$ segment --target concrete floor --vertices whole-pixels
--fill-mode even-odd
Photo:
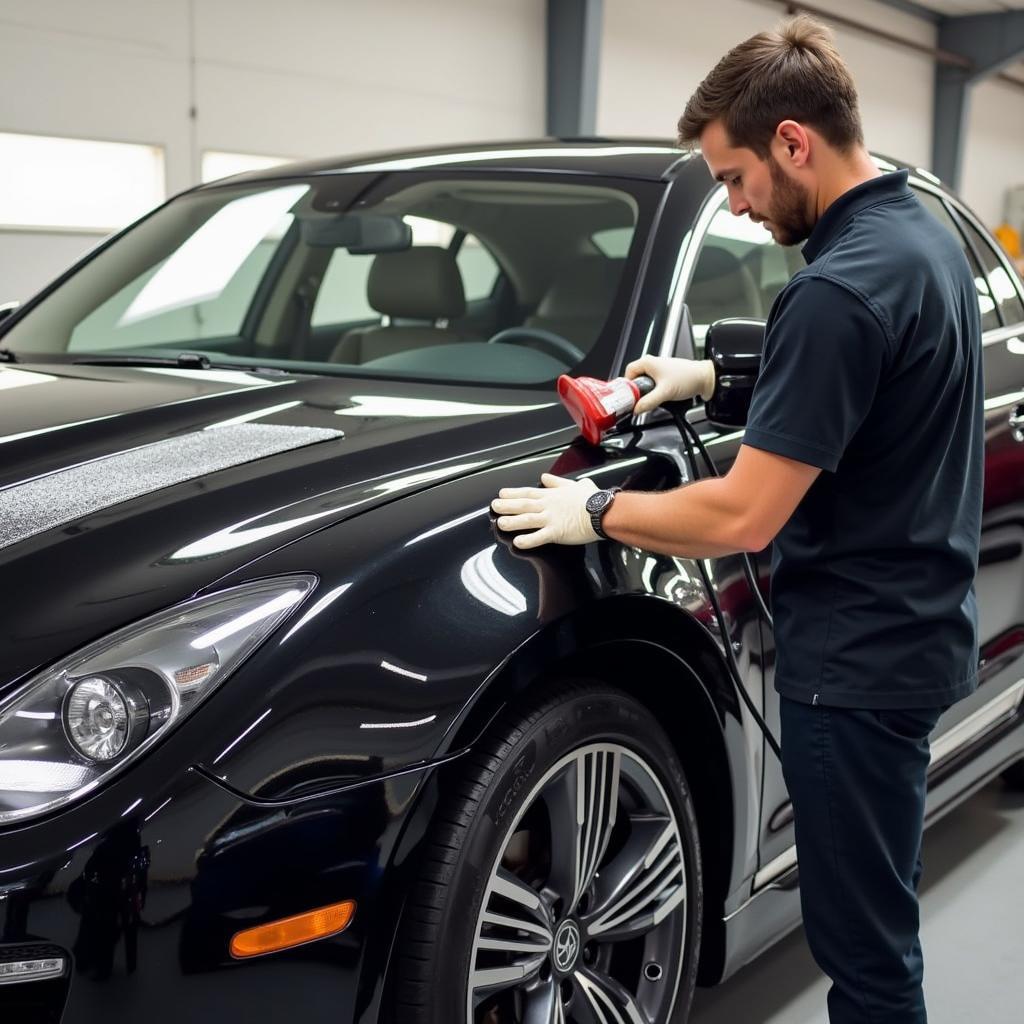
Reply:
[[[1024,794],[1011,792],[998,780],[980,791],[925,833],[922,890],[922,940],[925,957],[925,990],[931,1024],[1017,1024],[1024,1019]],[[820,973],[809,952],[802,929],[798,930],[714,990],[698,990],[689,1024],[826,1024],[825,998],[830,982]]]

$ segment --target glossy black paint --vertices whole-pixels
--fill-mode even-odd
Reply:
[[[784,787],[726,666],[725,645],[731,644],[747,694],[774,720],[771,640],[737,556],[698,563],[605,544],[518,552],[495,527],[488,503],[499,487],[535,484],[541,472],[592,473],[601,485],[663,491],[691,478],[674,426],[664,420],[622,429],[596,448],[581,441],[552,391],[302,375],[73,366],[48,362],[14,369],[43,377],[36,386],[7,389],[0,405],[0,487],[267,410],[260,423],[341,428],[345,436],[240,465],[97,511],[0,550],[0,701],[41,668],[100,635],[196,594],[282,573],[315,572],[318,588],[278,632],[177,731],[99,792],[59,812],[0,832],[0,943],[53,942],[79,956],[62,1022],[227,1019],[373,1022],[378,1019],[404,889],[442,788],[494,716],[520,694],[560,675],[601,676],[631,691],[655,709],[676,744],[694,791],[706,861],[705,982],[729,973],[796,923],[792,875],[752,899],[756,874],[792,840],[786,826],[768,827],[785,803]],[[660,183],[659,213],[617,347],[602,354],[609,377],[665,334],[681,245],[713,186],[703,165],[670,152],[611,153],[612,145],[547,142],[454,150],[443,168],[615,175]],[[1021,670],[1024,612],[1019,599],[1023,447],[1011,438],[1004,403],[992,412],[988,522],[1003,529],[991,604],[1006,621],[987,647],[1004,683]],[[334,938],[247,962],[232,960],[227,945],[236,930],[342,899],[358,901],[351,928]],[[941,809],[1024,750],[1018,718],[968,751],[936,781],[933,806]],[[992,346],[985,351],[990,393],[997,399],[1024,388],[1020,357]],[[370,173],[377,164],[437,156],[426,152],[301,165],[286,174]],[[702,421],[694,416],[720,472],[727,471],[742,439]],[[399,404],[412,398],[450,404],[413,417]]]

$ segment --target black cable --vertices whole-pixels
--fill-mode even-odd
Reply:
[[[709,475],[719,477],[720,475],[714,463],[711,459],[696,429],[679,409],[677,403],[666,403],[665,406],[672,416],[685,441],[688,436],[700,452]],[[761,593],[758,582],[758,576],[748,552],[741,552],[745,567],[745,572],[754,597],[770,627],[774,628],[772,615]],[[691,450],[687,448],[687,454],[694,480],[699,476],[693,459]]]
[[[745,689],[720,604],[711,580],[701,559],[694,560],[703,579],[722,632],[727,661],[740,695],[762,732],[767,742],[781,762],[781,747]],[[700,452],[709,474],[716,477],[720,476],[696,430],[686,419],[680,403],[665,403],[664,407],[668,410],[679,431],[692,478],[695,482],[700,476],[694,451],[694,444]],[[743,552],[744,568],[750,587],[768,622],[772,626],[772,618],[760,592],[754,570],[748,553]]]

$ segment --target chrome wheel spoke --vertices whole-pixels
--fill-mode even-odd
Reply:
[[[621,754],[614,750],[588,750],[576,757],[562,777],[556,780],[544,794],[551,820],[552,844],[552,864],[549,886],[565,900],[564,913],[572,913],[576,908],[582,895],[589,888],[606,849],[616,820],[618,806]]]
[[[577,969],[572,976],[578,1005],[574,1004],[574,1015],[587,1024],[649,1024],[649,1019],[641,1010],[633,996],[620,984],[608,976],[587,969]]]
[[[525,995],[522,1024],[565,1024],[564,1009],[562,1003],[558,981],[550,980]]]
[[[602,871],[595,887],[595,899],[583,921],[587,936],[605,942],[634,938],[654,928],[686,900],[686,881],[682,847],[675,824],[670,818],[662,816],[638,817],[631,818],[631,835],[625,846]]]
[[[498,990],[520,984],[534,976],[548,957],[553,941],[544,906],[536,892],[510,872],[500,867],[493,877],[486,898],[473,951],[473,967],[470,979],[470,987],[475,1002]]]

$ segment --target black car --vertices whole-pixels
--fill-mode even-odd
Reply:
[[[635,489],[668,490],[712,468],[689,458],[666,411],[622,422],[599,446],[582,440],[554,392],[559,374],[612,378],[641,353],[700,354],[710,325],[726,317],[759,321],[802,257],[729,209],[702,161],[657,141],[542,141],[299,164],[199,187],[177,197],[104,245],[0,324],[0,1004],[5,1022],[234,1021],[649,1024],[685,1019],[695,985],[720,982],[800,922],[791,814],[779,766],[750,707],[778,731],[773,638],[765,615],[771,551],[695,561],[608,543],[520,552],[496,527],[488,505],[500,487],[536,485],[542,470]],[[916,194],[959,240],[975,272],[985,331],[987,462],[979,598],[982,685],[943,717],[934,739],[928,819],[933,820],[999,772],[1024,785],[1024,288],[976,218],[927,172],[909,169]],[[718,472],[727,471],[742,439],[742,416],[725,423],[698,406],[687,412]]]

